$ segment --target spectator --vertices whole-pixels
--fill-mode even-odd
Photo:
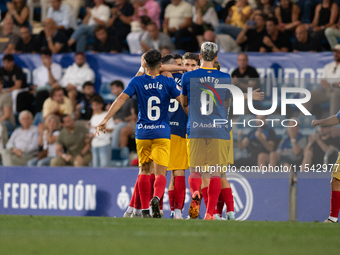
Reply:
[[[270,17],[274,17],[275,15],[275,8],[276,8],[275,4],[275,0],[260,0],[258,4],[257,5],[257,10],[256,8],[253,14],[255,15],[259,14],[263,15],[265,19]]]
[[[263,44],[260,49],[260,52],[287,52],[291,50],[291,44],[290,39],[286,33],[284,32],[279,31],[278,24],[278,20],[274,17],[272,18],[268,18],[266,22],[266,28],[267,34],[263,39]]]
[[[17,34],[13,33],[13,20],[9,18],[8,18],[3,21],[3,25],[0,34],[0,53],[7,54],[13,54],[15,51],[15,47],[20,38]]]
[[[134,99],[129,98],[124,104],[117,112],[114,117],[115,127],[114,131],[112,133],[112,140],[111,147],[114,148],[119,148],[120,138],[120,133],[122,128],[128,125],[129,121],[134,118]],[[117,80],[111,83],[111,92],[117,97],[122,93],[124,89],[124,85],[121,81]]]
[[[272,151],[270,154],[270,158],[269,165],[274,167],[278,165],[289,165],[291,164],[296,165],[300,165],[302,161],[303,155],[303,150],[307,144],[307,138],[305,137],[299,132],[300,126],[297,119],[293,119],[296,121],[290,121],[287,128],[287,133],[281,140],[277,151]]]
[[[3,61],[3,66],[0,70],[0,75],[3,79],[3,81],[4,87],[3,92],[7,93],[11,93],[13,104],[13,112],[16,113],[17,111],[17,97],[19,93],[23,91],[23,89],[27,88],[26,78],[23,72],[19,66],[15,64],[13,55],[8,54],[4,56]],[[18,104],[18,110],[22,109],[26,107],[23,107],[24,102],[19,101]]]
[[[49,96],[49,92],[54,86],[58,86],[58,83],[62,76],[62,68],[59,64],[52,62],[52,52],[47,48],[43,48],[40,53],[41,61],[42,61],[42,65],[33,70],[33,88],[36,93],[36,108],[37,112],[41,111],[43,103]]]
[[[12,109],[12,105],[13,105],[11,96],[10,95],[10,94],[3,92],[3,81],[1,75],[0,78],[0,124],[3,123],[7,130],[7,131],[12,132],[14,129],[16,124]],[[1,132],[0,134],[1,136]]]
[[[33,121],[33,115],[28,111],[24,111],[19,114],[19,120],[21,127],[15,129],[9,140],[6,145],[6,149],[2,151],[3,166],[27,165],[27,162],[38,154],[39,147],[38,142],[38,138],[39,132],[37,127],[32,125]]]
[[[28,161],[27,166],[50,166],[51,159],[57,156],[56,149],[57,143],[57,139],[60,132],[60,122],[59,118],[55,115],[49,115],[46,119],[44,124],[40,123],[38,127],[39,129],[39,139],[38,141],[39,145],[43,149],[39,152],[38,156]]]
[[[13,31],[14,33],[19,34],[19,30],[21,26],[27,26],[29,25],[28,20],[29,14],[29,10],[25,0],[13,0],[12,3],[8,2],[7,3],[7,7],[8,11],[6,14],[5,19],[12,19],[13,21],[14,26]]]
[[[57,157],[53,158],[50,163],[51,166],[73,166],[77,167],[86,166],[91,162],[92,158],[90,150],[90,139],[86,137],[88,136],[88,131],[84,126],[79,123],[75,123],[73,119],[70,115],[61,115],[61,121],[63,125],[63,128],[58,136],[56,149],[57,153]]]
[[[171,53],[171,51],[169,47],[167,46],[164,46],[160,47],[161,57],[162,55],[162,57]]]
[[[130,54],[139,54],[144,53],[143,47],[141,46],[141,42],[144,41],[148,33],[146,30],[147,25],[151,22],[150,18],[147,16],[142,16],[140,22],[136,21],[132,21],[132,28],[126,39],[129,47],[129,50]],[[134,24],[138,23],[136,24],[138,24],[134,29]]]
[[[152,22],[150,22],[147,26],[146,28],[148,33],[144,41],[140,42],[145,52],[151,49],[155,49],[160,50],[165,47],[169,48],[169,51],[172,52],[175,50],[174,44],[169,36],[161,32],[157,29],[156,23]]]
[[[219,22],[218,18],[214,5],[206,0],[198,0],[195,2],[195,6],[193,6],[193,17],[192,22],[193,22],[192,26],[193,32],[199,44],[200,47],[203,42],[203,36],[204,32],[210,30],[212,31],[218,26]]]
[[[94,96],[98,96],[95,92],[95,90],[93,82],[88,81],[87,83],[86,81],[82,87],[83,88],[82,93],[76,107],[76,116],[83,120],[90,120],[92,116],[93,113],[91,105],[91,100]]]
[[[219,34],[215,35],[215,33],[213,31],[209,30],[204,33],[203,38],[205,42],[213,42],[217,44],[220,52],[240,52],[241,50],[240,46],[236,43],[236,42],[230,35],[224,34]]]
[[[265,22],[263,15],[258,14],[254,16],[254,25],[250,24],[247,24],[240,33],[237,37],[236,43],[237,42],[240,46],[241,44],[244,46],[245,50],[251,52],[251,51],[258,52],[260,51],[260,47],[262,46],[264,36],[266,35]]]
[[[246,23],[250,17],[252,13],[252,9],[251,8],[248,4],[247,0],[240,0],[235,3],[235,5],[231,6],[228,11],[228,15],[225,20],[225,24],[221,24],[217,26],[216,30],[216,34],[227,34],[231,36],[232,38],[236,39],[238,35],[246,25]]]
[[[67,4],[62,3],[62,0],[50,0],[51,5],[48,10],[47,17],[48,18],[53,19],[56,24],[56,28],[59,30],[64,32],[67,37],[69,37],[73,33],[77,26],[76,20],[74,14],[71,9],[69,5]]]
[[[332,51],[334,48],[338,43],[338,38],[340,38],[340,18],[339,21],[334,25],[325,29],[325,36],[327,39],[331,49]]]
[[[188,3],[182,0],[171,0],[171,4],[168,5],[165,10],[165,18],[163,24],[163,32],[168,35],[172,37],[173,35],[175,38],[175,45],[176,49],[182,49],[186,51],[197,51],[198,47],[196,39],[193,35],[188,29],[192,24],[192,6]],[[190,37],[191,42],[190,43],[182,39]]]
[[[300,12],[300,8],[290,0],[279,0],[280,6],[276,7],[275,10],[275,17],[277,18],[279,25],[279,29],[281,32],[288,31],[294,31],[297,26],[301,24],[300,20],[299,19]]]
[[[258,126],[262,126],[255,129],[249,133],[246,137],[242,139],[242,129],[239,129],[238,132],[237,145],[239,150],[247,149],[248,155],[247,159],[241,159],[242,162],[236,161],[235,164],[237,166],[242,165],[257,166],[261,167],[263,165],[267,165],[269,159],[269,155],[274,149],[275,141],[276,137],[275,132],[272,128],[269,127],[265,124],[266,120],[266,116],[256,116],[257,122],[256,120]]]
[[[68,42],[68,46],[71,47],[76,42],[76,52],[86,52],[87,41],[90,37],[91,39],[94,35],[95,26],[100,25],[105,26],[109,19],[110,15],[110,11],[109,7],[104,4],[104,0],[94,0],[95,6],[92,8],[86,7],[86,15],[83,20],[83,22],[74,32],[71,36],[70,40]]]
[[[241,89],[243,93],[247,93],[248,86],[249,88],[250,86],[254,90],[260,87],[259,80],[259,75],[255,68],[251,66],[248,65],[248,55],[245,53],[240,53],[237,58],[237,62],[238,66],[231,74],[232,78],[232,83],[237,86]]]
[[[88,81],[93,83],[95,80],[95,74],[86,61],[86,58],[84,53],[79,52],[75,54],[75,61],[72,65],[67,68],[65,73],[63,77],[60,82],[61,86],[65,88],[67,92],[67,95],[72,102],[73,106],[76,107],[76,99],[78,94],[82,92],[83,84]]]
[[[305,24],[301,24],[296,28],[295,33],[296,37],[293,43],[293,52],[297,52],[301,51],[306,52],[315,52],[320,51],[320,45],[318,41],[314,40],[309,36],[307,28]]]
[[[123,46],[122,42],[126,39],[127,35],[131,32],[131,27],[132,17],[134,13],[134,9],[132,5],[129,1],[125,0],[115,0],[115,4],[111,10],[112,16],[107,23],[108,31],[108,33],[112,36],[117,39],[117,40],[121,45],[122,48]]]
[[[104,102],[103,98],[96,94],[91,100],[91,105],[93,110],[93,114],[90,120],[91,125],[90,134],[92,138],[91,144],[92,160],[92,167],[109,167],[111,159],[111,145],[110,143],[111,133],[114,129],[114,123],[112,117],[108,122],[106,127],[106,131],[105,133],[101,131],[99,136],[94,136],[96,129],[95,127],[100,123],[102,119],[106,116],[107,112],[103,110]]]
[[[21,37],[17,44],[16,43],[15,51],[17,54],[28,53],[35,53],[39,52],[40,48],[39,43],[36,36],[31,34],[30,29],[26,26],[22,26],[19,31],[20,33],[20,37]]]
[[[131,3],[133,3],[134,12],[133,17],[132,16],[133,21],[137,21],[141,22],[141,17],[145,16],[149,17],[151,21],[155,22],[157,24],[157,28],[160,29],[160,17],[161,9],[157,1],[151,0],[135,0]]]
[[[331,137],[331,126],[319,126],[316,133],[310,135],[308,139],[308,145],[304,148],[303,155],[302,168],[306,171],[312,167],[317,167],[317,164],[323,164],[323,160],[324,156],[328,149],[332,147],[338,147],[338,140]]]
[[[60,116],[65,114],[70,115],[72,114],[73,110],[71,101],[64,94],[63,88],[59,86],[55,86],[51,91],[50,93],[50,97],[44,102],[42,111],[43,113],[43,118],[47,118],[49,115],[54,114],[60,117]]]
[[[107,31],[105,26],[98,25],[95,29],[95,39],[93,48],[93,52],[95,53],[100,52],[113,53],[117,53],[122,51],[121,46],[117,39],[112,36],[108,35]]]
[[[45,20],[44,25],[44,30],[40,32],[39,37],[39,44],[43,47],[47,47],[54,54],[60,53],[64,53],[68,52],[67,37],[61,30],[58,30],[56,24],[53,19],[49,18]]]
[[[323,76],[321,80],[321,85],[322,89],[316,90],[311,91],[311,98],[308,102],[304,104],[305,108],[310,112],[312,112],[315,105],[319,105],[325,102],[330,102],[330,115],[336,115],[340,107],[340,85],[339,81],[340,75],[340,70],[339,66],[340,62],[340,44],[335,46],[333,53],[334,61],[325,65],[323,72]]]
[[[334,25],[338,18],[338,5],[331,0],[323,0],[322,3],[317,5],[315,9],[315,12],[313,20],[311,24],[309,24],[310,29],[312,29],[311,37],[313,41],[319,42],[325,38],[325,34],[324,32],[326,28],[331,27]]]

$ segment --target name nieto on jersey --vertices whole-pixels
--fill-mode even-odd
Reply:
[[[201,83],[207,82],[211,82],[217,84],[219,83],[219,79],[214,78],[216,77],[207,76],[203,76],[205,77],[201,77],[200,80]]]

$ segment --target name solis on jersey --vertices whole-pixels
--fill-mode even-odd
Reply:
[[[144,86],[145,90],[153,89],[157,89],[162,90],[163,86],[163,85],[158,82],[157,83],[153,83],[145,84]]]
[[[157,125],[151,124],[153,125],[147,125],[139,124],[138,127],[138,129],[165,129],[165,125]]]

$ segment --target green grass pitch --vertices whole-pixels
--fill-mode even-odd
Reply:
[[[175,255],[186,254],[190,255],[203,254],[207,255],[214,254],[228,254],[232,255],[247,254],[286,254],[339,254],[340,225],[334,224],[287,222],[258,222],[248,221],[240,222],[218,221],[189,220],[151,219],[136,219],[93,217],[61,217],[39,216],[12,216],[0,215],[0,254],[87,254],[122,254],[126,255],[139,254],[171,254]]]

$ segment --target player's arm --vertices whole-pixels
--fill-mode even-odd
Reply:
[[[189,68],[184,66],[172,65],[162,65],[160,69],[160,72],[168,71],[169,72],[187,71],[189,71]]]
[[[121,93],[114,102],[111,106],[108,112],[101,123],[100,124],[96,126],[96,130],[95,135],[99,135],[99,131],[102,130],[103,130],[104,134],[106,131],[106,124],[110,118],[112,118],[130,96],[125,93]]]
[[[340,123],[340,121],[336,115],[334,115],[325,119],[315,120],[313,120],[311,124],[313,128],[314,127],[321,125],[325,125],[330,126],[336,125]]]

